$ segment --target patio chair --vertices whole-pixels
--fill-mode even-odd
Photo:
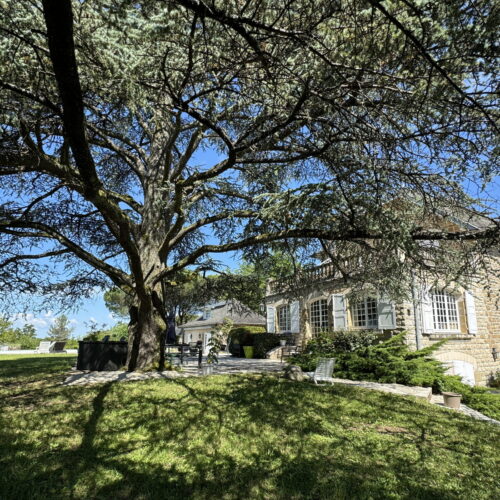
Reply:
[[[198,353],[198,347],[196,342],[190,342],[189,345],[189,355],[192,356],[196,356]]]
[[[332,375],[335,364],[335,358],[319,358],[315,371],[310,374],[315,384],[318,384],[318,381],[325,382],[329,382],[333,385],[333,380]]]
[[[41,341],[37,349],[36,350],[37,353],[45,353],[47,354],[51,352],[51,348],[53,343],[52,341]]]

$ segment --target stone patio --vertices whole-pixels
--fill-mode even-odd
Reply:
[[[127,381],[153,379],[163,378],[168,379],[183,377],[200,376],[202,374],[198,366],[198,359],[195,357],[187,357],[182,367],[182,371],[147,372],[143,373],[137,372],[113,371],[105,372],[84,372],[75,370],[63,382],[64,385],[86,385],[111,382],[114,381]],[[219,360],[218,364],[213,365],[213,374],[269,373],[274,373],[282,371],[285,363],[263,359],[253,359],[237,358],[225,353],[219,354]],[[201,366],[207,367],[206,358],[205,357]]]

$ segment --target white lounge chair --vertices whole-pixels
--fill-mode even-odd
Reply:
[[[329,382],[332,384],[335,382],[332,376],[335,364],[335,358],[319,358],[316,368],[314,372],[310,372],[307,374],[311,377],[315,384],[318,384],[318,382]]]
[[[66,353],[66,350],[64,349],[66,342],[64,341],[41,341],[36,351],[38,353],[43,353],[47,354],[52,353]]]
[[[37,353],[50,353],[50,348],[53,343],[54,342],[48,341],[41,341],[37,349],[36,350]]]

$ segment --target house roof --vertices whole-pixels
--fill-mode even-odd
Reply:
[[[235,299],[225,301],[212,304],[207,304],[205,308],[210,311],[210,316],[204,320],[205,316],[202,314],[196,319],[179,326],[180,328],[185,329],[201,327],[209,327],[222,324],[225,318],[229,318],[235,325],[251,325],[262,326],[266,324],[265,318],[261,315],[255,312]]]

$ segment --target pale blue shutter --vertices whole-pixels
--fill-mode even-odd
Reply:
[[[378,329],[395,329],[396,327],[395,311],[394,304],[386,297],[381,297],[378,301],[377,308],[378,306]]]
[[[300,331],[300,306],[299,301],[295,301],[290,304],[291,333],[299,333]]]
[[[469,334],[476,335],[478,331],[477,324],[475,304],[474,296],[468,291],[465,291],[464,297],[465,301],[465,305]]]
[[[434,322],[433,311],[432,296],[429,289],[424,287],[421,291],[421,305],[423,329],[424,333],[430,333],[434,332]]]
[[[342,330],[347,328],[347,316],[346,307],[345,296],[341,294],[332,294],[333,314],[333,318],[334,330]]]
[[[273,306],[267,306],[266,310],[267,326],[267,332],[274,333],[275,333],[275,307]]]

